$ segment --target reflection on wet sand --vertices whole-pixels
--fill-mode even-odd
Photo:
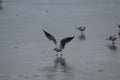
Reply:
[[[67,65],[65,58],[60,57],[56,57],[56,59],[54,61],[54,66],[48,69],[46,74],[47,80],[58,80],[56,79],[65,80],[73,80],[73,75],[71,71],[72,70],[70,66]]]
[[[117,46],[115,45],[108,45],[106,46],[110,49],[110,53],[114,56],[112,57],[116,58]]]
[[[107,45],[110,50],[116,52],[117,50],[117,46],[113,45]]]
[[[65,59],[61,57],[57,57],[54,61],[55,67],[60,67],[58,66],[65,67],[67,66]]]
[[[110,52],[114,58],[118,57],[116,55],[117,50],[117,46],[115,45],[107,45],[107,46],[110,50]]]
[[[86,40],[86,37],[84,33],[81,33],[78,37],[79,40]]]

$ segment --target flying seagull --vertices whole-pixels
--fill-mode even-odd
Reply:
[[[115,43],[116,38],[117,39],[116,35],[111,35],[110,37],[105,40],[109,40],[112,41],[112,45],[116,44]]]
[[[84,26],[80,26],[82,27],[77,27],[75,28],[82,32],[85,31],[86,27]]]
[[[63,38],[60,42],[60,43],[59,47],[54,48],[54,49],[52,50],[57,52],[56,56],[58,56],[58,53],[61,52],[61,57],[62,55],[62,51],[65,47],[66,44],[72,40],[75,36],[71,37],[69,37]],[[53,41],[54,44],[57,45],[57,41],[54,36],[44,30],[43,31],[44,33],[49,40]]]

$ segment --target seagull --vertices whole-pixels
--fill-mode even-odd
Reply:
[[[119,29],[120,29],[120,24],[117,24]]]
[[[115,43],[114,41],[117,39],[116,35],[111,35],[110,37],[105,40],[109,40],[112,41],[112,45],[116,44]]]
[[[59,47],[54,48],[54,49],[52,50],[57,52],[56,56],[58,56],[58,53],[61,52],[61,56],[62,56],[62,52],[65,47],[66,44],[72,40],[75,36],[71,36],[73,37],[69,37],[63,38],[60,42],[60,43]],[[54,36],[44,30],[43,31],[45,35],[49,40],[53,41],[54,44],[57,45],[57,41]]]
[[[85,31],[86,27],[84,26],[80,26],[82,27],[77,27],[75,28],[82,32]]]
[[[118,35],[119,33],[120,35],[120,24],[117,24],[119,29]]]
[[[120,23],[118,24],[117,24],[119,29],[118,34],[120,37]]]

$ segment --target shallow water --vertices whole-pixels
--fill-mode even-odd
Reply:
[[[57,80],[119,80],[120,78],[120,36],[118,35],[119,31],[117,24],[120,20],[120,0],[1,0],[4,1],[0,5],[0,80]],[[58,41],[65,37],[75,35],[76,37],[70,43],[66,45],[65,49],[63,52],[63,57],[56,57],[54,52],[51,50],[55,47],[53,43],[48,40],[45,36],[42,31],[43,29],[47,30],[47,31],[55,36]],[[104,40],[112,34],[116,34],[118,37],[115,46],[111,46],[111,42]],[[82,25],[86,25],[86,30],[82,36],[79,31],[74,28]]]

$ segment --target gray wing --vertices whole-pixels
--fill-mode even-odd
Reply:
[[[66,44],[67,43],[71,41],[74,37],[75,36],[71,37],[63,38],[60,42],[60,46],[58,46],[62,49],[64,49],[64,48]]]
[[[53,41],[55,45],[57,45],[57,41],[54,36],[44,30],[43,31],[44,33],[49,40]]]

